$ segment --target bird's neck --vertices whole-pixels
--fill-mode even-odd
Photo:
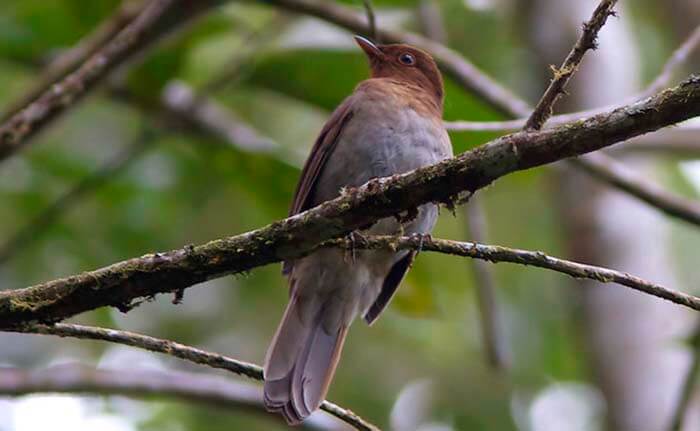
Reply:
[[[441,95],[427,87],[413,81],[394,78],[392,77],[387,77],[383,78],[374,78],[364,81],[361,85],[370,87],[385,93],[395,99],[401,104],[407,105],[419,112],[429,115],[436,116],[442,119],[443,107],[443,99]]]

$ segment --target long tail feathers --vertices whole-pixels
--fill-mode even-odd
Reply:
[[[269,411],[281,413],[290,425],[299,424],[318,408],[324,399],[338,362],[347,331],[347,325],[342,325],[329,335],[323,327],[321,316],[322,304],[305,304],[301,308],[297,296],[293,294],[281,322],[268,350],[264,370],[264,405]]]

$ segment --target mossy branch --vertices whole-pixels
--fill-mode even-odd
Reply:
[[[325,241],[367,226],[382,218],[401,214],[427,202],[452,203],[458,196],[470,194],[507,174],[598,150],[629,138],[700,115],[700,77],[694,76],[679,85],[640,102],[583,120],[536,132],[520,132],[499,138],[449,160],[401,175],[373,180],[358,188],[348,190],[341,196],[305,212],[250,232],[200,245],[140,257],[117,263],[104,268],[22,289],[0,293],[0,327],[10,327],[31,322],[53,322],[103,306],[114,306],[127,311],[135,300],[151,297],[159,293],[175,292],[210,279],[249,270],[259,266],[303,256]]]

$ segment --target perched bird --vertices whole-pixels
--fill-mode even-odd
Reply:
[[[377,45],[357,35],[354,39],[367,55],[371,69],[371,78],[361,82],[350,96],[341,103],[321,131],[303,169],[290,212],[294,215],[338,196],[342,188],[359,186],[373,178],[391,176],[435,163],[452,156],[450,140],[442,122],[444,91],[442,77],[434,61],[428,53],[404,44]],[[280,412],[289,424],[299,424],[319,407],[325,396],[335,371],[349,326],[358,314],[371,325],[388,304],[415,257],[415,251],[357,251],[350,259],[347,252],[339,249],[323,249],[293,262],[285,262],[283,271],[289,278],[290,299],[280,324],[268,350],[264,368],[264,404],[269,411]],[[371,235],[384,234],[425,234],[431,231],[436,221],[438,209],[433,203],[419,207],[416,217],[402,225],[393,217],[381,220],[362,233]]]

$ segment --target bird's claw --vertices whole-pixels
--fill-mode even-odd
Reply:
[[[415,233],[410,236],[412,240],[417,240],[418,242],[418,246],[416,250],[416,253],[420,253],[423,249],[424,244],[427,240],[427,242],[432,241],[432,237],[430,233]]]
[[[349,253],[350,251],[350,257],[353,264],[355,263],[356,259],[356,245],[358,241],[366,242],[366,237],[357,231],[354,231],[348,234],[347,238],[350,244]]]

